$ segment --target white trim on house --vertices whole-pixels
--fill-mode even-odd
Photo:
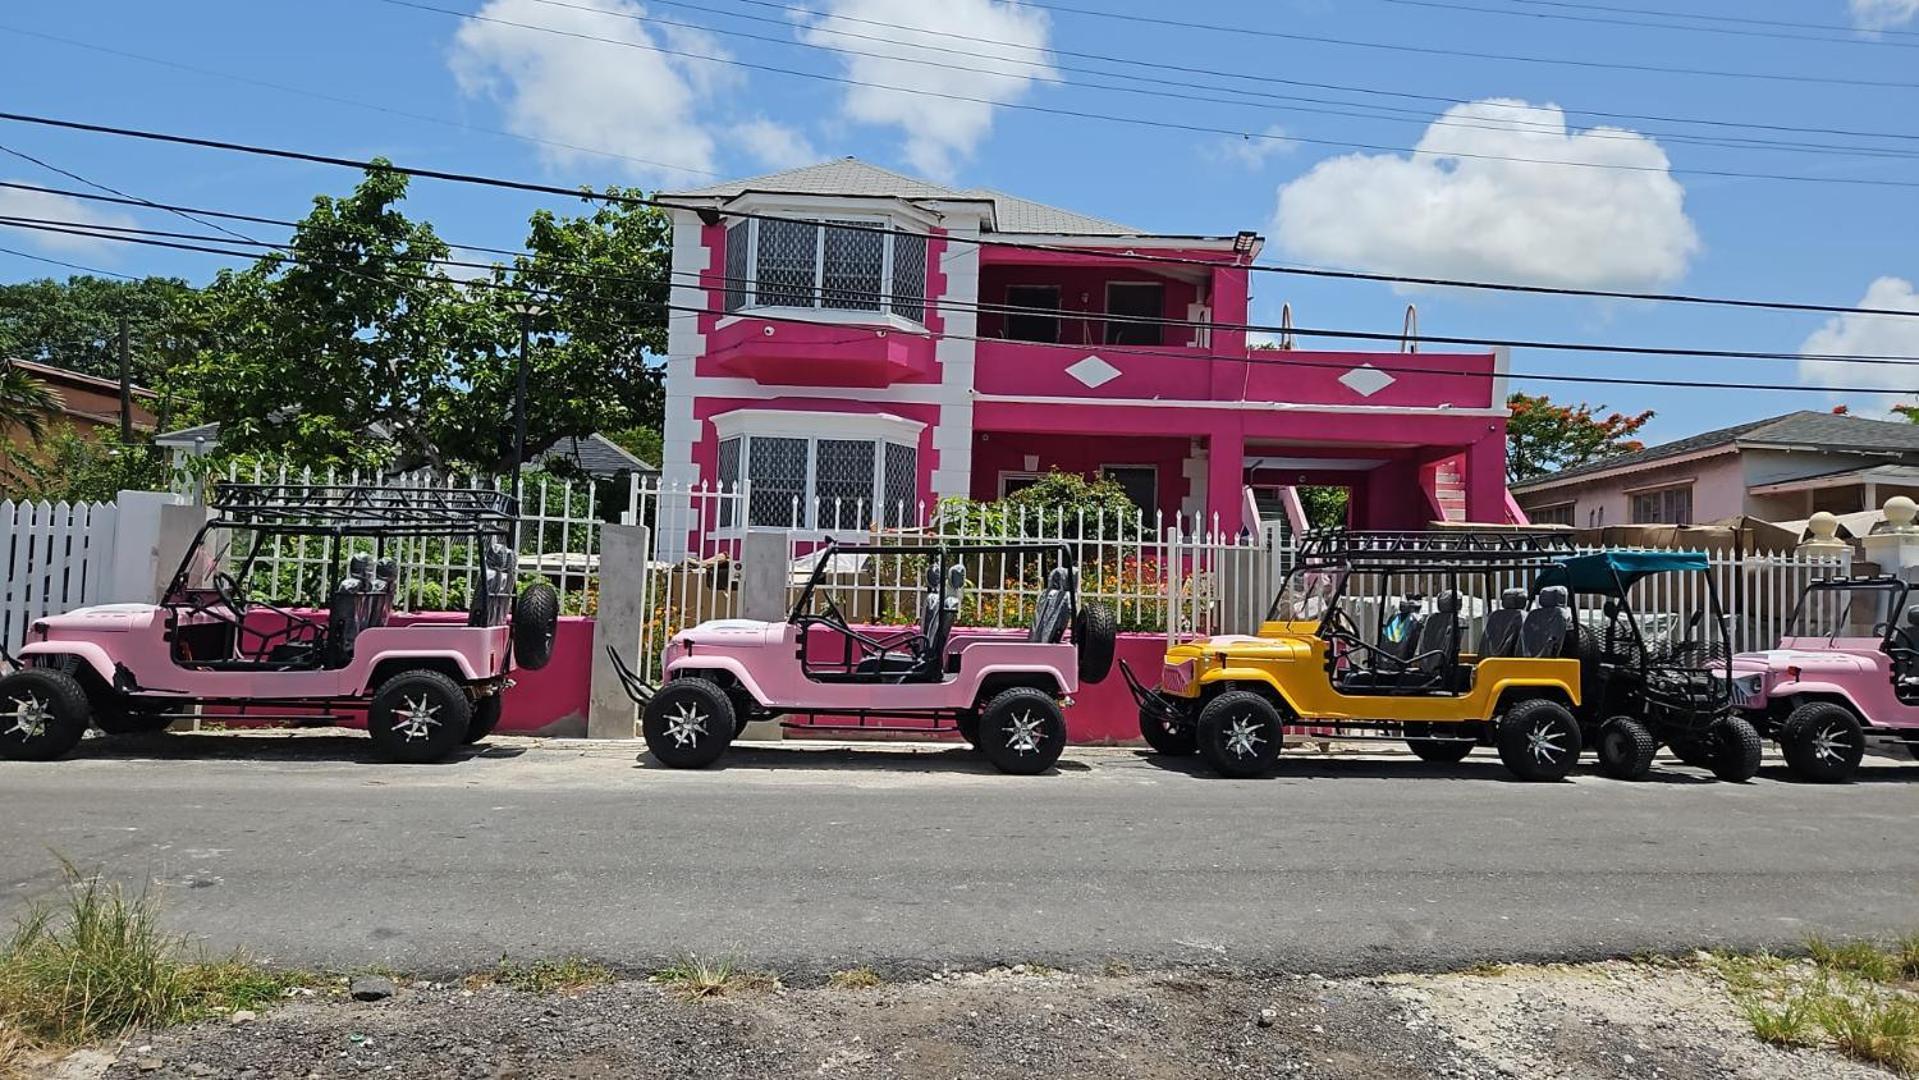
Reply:
[[[917,446],[926,424],[892,414],[741,408],[708,417],[720,439],[742,435],[859,440],[884,439]]]
[[[866,326],[875,328],[876,333],[884,334],[881,324],[922,338],[929,333],[924,325],[887,310],[793,307],[770,305],[749,305],[716,319],[714,329],[719,330],[744,321],[771,318],[783,325],[798,321],[820,324]],[[767,337],[777,337],[777,325],[769,325]],[[931,301],[925,301],[927,308],[934,307]]]
[[[1112,398],[975,394],[974,403],[1011,403],[1200,409],[1218,409],[1238,411],[1350,413],[1357,414],[1456,416],[1507,416],[1505,408],[1463,408],[1448,406],[1398,406],[1346,405],[1259,401],[1214,401],[1183,399],[1139,398]]]
[[[938,227],[942,216],[895,196],[815,195],[796,193],[748,192],[721,203],[716,209],[723,215],[733,211],[774,216],[811,216],[818,213],[832,213],[841,220],[876,218],[880,224],[899,224],[888,219],[907,218],[907,225],[901,225],[903,231],[923,232]]]

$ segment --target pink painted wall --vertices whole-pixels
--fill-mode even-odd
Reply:
[[[1746,513],[1746,477],[1738,453],[1728,453],[1559,486],[1548,490],[1522,493],[1517,496],[1521,505],[1529,511],[1574,501],[1573,526],[1583,528],[1632,524],[1630,490],[1641,490],[1691,481],[1693,486],[1693,521],[1706,522]]]
[[[1184,321],[1201,290],[1196,283],[1170,279],[1152,272],[1151,266],[1124,267],[1052,265],[1039,266],[997,265],[982,267],[979,303],[992,305],[1009,304],[1008,287],[1014,285],[1059,286],[1061,311],[1058,342],[1103,349],[1105,338],[1106,285],[1113,282],[1162,284],[1166,301],[1159,317]],[[1005,318],[1001,313],[982,312],[979,317],[979,337],[1003,338]],[[1183,346],[1192,338],[1193,328],[1184,326],[1164,326],[1161,345]]]
[[[1154,466],[1158,474],[1159,511],[1169,516],[1178,513],[1191,485],[1183,474],[1185,460],[1191,451],[1191,440],[1173,437],[1150,438],[1122,436],[1093,440],[1082,437],[1010,432],[980,432],[974,438],[972,497],[987,501],[998,497],[998,481],[1001,471],[1026,472],[1025,456],[1037,455],[1040,473],[1052,469],[1092,476],[1106,465]]]

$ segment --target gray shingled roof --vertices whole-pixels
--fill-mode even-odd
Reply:
[[[1702,433],[1513,484],[1513,491],[1522,492],[1581,478],[1649,465],[1659,461],[1728,446],[1772,446],[1785,445],[1845,451],[1919,453],[1919,424],[1878,420],[1811,410],[1801,410]]]
[[[592,476],[609,476],[620,472],[653,473],[658,468],[622,448],[602,434],[595,433],[585,437],[564,437],[539,456],[541,462],[552,459],[561,459],[574,463],[585,473]]]
[[[750,191],[808,194],[982,201],[995,203],[998,232],[1004,233],[1043,233],[1130,236],[1149,235],[1142,230],[985,188],[961,190],[905,175],[849,157],[795,169],[716,184],[694,190],[670,193],[667,198],[731,198]]]

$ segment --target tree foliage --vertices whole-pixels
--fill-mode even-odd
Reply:
[[[1919,405],[1907,404],[1900,404],[1892,406],[1892,412],[1911,423],[1919,424]]]
[[[49,429],[45,436],[28,448],[6,446],[0,455],[0,481],[9,497],[53,501],[112,501],[121,490],[165,490],[169,482],[167,457],[143,438],[124,444],[110,428],[101,428],[91,436],[84,436],[63,422]]]
[[[193,351],[201,335],[193,299],[194,288],[178,278],[154,277],[128,281],[81,275],[62,281],[44,279],[0,286],[0,357],[30,360],[117,380],[119,372],[118,328],[124,316],[134,348],[129,349],[131,378],[144,385],[158,385],[168,365]]]
[[[223,272],[205,292],[214,339],[197,357],[189,374],[205,416],[221,421],[221,452],[270,456],[311,465],[466,468],[504,472],[512,454],[513,405],[524,303],[542,309],[530,317],[528,457],[568,435],[659,422],[662,382],[645,357],[665,350],[664,303],[670,256],[667,220],[653,209],[603,205],[583,217],[533,214],[525,254],[474,283],[455,280],[440,265],[450,252],[431,226],[402,214],[407,178],[375,167],[348,197],[321,196],[293,233],[290,252],[268,254],[246,270]]]
[[[1547,395],[1512,394],[1507,399],[1510,413],[1507,429],[1507,472],[1509,481],[1518,481],[1593,462],[1644,448],[1633,436],[1655,415],[1651,409],[1632,415],[1607,411],[1607,405],[1564,405],[1553,402]]]
[[[59,395],[39,379],[4,358],[0,358],[0,434],[10,434],[16,429],[26,434],[31,442],[37,442],[43,437],[47,420],[60,405]]]

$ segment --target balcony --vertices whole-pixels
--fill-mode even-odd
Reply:
[[[831,312],[796,310],[768,310],[769,319],[747,311],[717,320],[707,339],[703,373],[744,377],[768,384],[882,388],[902,381],[937,381],[936,346],[923,327],[912,324],[897,325],[892,317],[870,312],[846,313],[847,318]]]

